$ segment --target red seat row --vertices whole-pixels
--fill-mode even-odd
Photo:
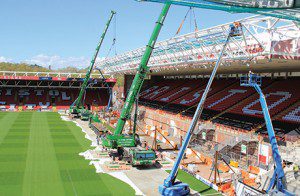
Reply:
[[[44,107],[50,108],[55,105],[58,109],[65,109],[69,108],[71,104],[75,101],[79,93],[79,89],[57,89],[35,88],[37,89],[29,88],[2,88],[0,92],[0,106],[8,108],[13,106],[10,105],[23,106],[25,110],[27,108],[38,109]],[[105,89],[88,89],[87,91],[85,103],[87,105],[94,105],[103,106],[107,105],[109,97],[109,92]]]

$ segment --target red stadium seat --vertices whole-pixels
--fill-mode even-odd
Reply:
[[[188,106],[192,106],[198,103],[200,100],[205,87],[205,85],[202,86],[192,91],[184,96],[183,96],[172,103],[176,104]],[[235,81],[231,79],[218,79],[213,82],[213,83],[209,93],[208,92],[208,96],[210,96],[220,91],[230,85]],[[207,80],[203,80],[203,84],[207,84]]]
[[[300,80],[300,79],[292,79],[288,80],[280,80],[275,82],[265,90],[263,90],[267,101],[271,117],[277,114],[285,109],[300,99],[300,92],[295,88],[293,88],[293,84],[299,84]],[[233,108],[233,109],[228,112],[239,114],[259,117],[263,117],[259,100],[259,98],[258,94],[254,94],[256,95],[251,99],[247,101],[243,104]]]
[[[6,106],[6,109],[13,110],[17,106],[22,106],[23,110],[27,110],[48,109],[53,107],[51,106],[56,106],[57,109],[68,109],[74,101],[79,93],[79,89],[52,89],[40,88],[36,89],[30,88],[3,88],[0,92],[0,105]],[[109,97],[109,92],[105,89],[99,89],[95,90],[89,89],[87,91],[85,103],[87,105],[92,105],[103,106],[107,105]]]

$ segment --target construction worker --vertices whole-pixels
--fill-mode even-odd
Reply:
[[[237,36],[241,34],[242,32],[242,26],[240,22],[235,22],[232,24],[230,24],[230,36]]]
[[[248,83],[250,84],[252,80],[252,74],[254,74],[250,71],[249,70],[248,77]]]
[[[298,176],[299,168],[300,167],[296,164],[293,165],[293,169],[296,179]]]
[[[100,136],[98,135],[96,136],[97,144],[98,145],[100,145]]]

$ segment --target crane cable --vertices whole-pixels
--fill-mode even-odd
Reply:
[[[115,55],[117,55],[116,44],[116,13],[114,16],[114,25],[113,40],[109,50],[105,58],[104,59],[106,60],[110,54],[112,49],[113,49],[114,46]],[[99,71],[101,76],[102,76],[102,80],[103,79],[105,84],[108,88],[108,89],[110,96],[108,106],[107,108],[111,106],[110,105],[112,94],[112,90],[111,88],[106,81],[106,79],[99,68],[95,67],[93,68]],[[83,97],[83,106],[86,98],[86,90]]]
[[[193,8],[192,11],[194,19],[195,32],[199,31],[198,30],[198,26],[196,17],[195,12],[195,11]]]
[[[117,25],[117,16],[115,13],[114,20],[114,27],[113,38],[112,43],[104,59],[106,60],[109,56],[112,50],[114,49],[114,55],[116,56],[117,54],[116,39],[117,41],[116,36],[117,32],[116,34],[117,29],[116,31]],[[112,99],[112,89],[106,81],[106,79],[103,74],[101,69],[99,68],[94,68],[99,71],[102,78],[108,90],[109,95],[109,99],[107,107],[106,106],[106,111],[109,111]]]
[[[190,13],[190,21],[191,19],[192,21],[192,16],[193,14],[195,29],[195,31],[198,31],[198,27],[196,17],[195,12],[193,8],[194,7],[190,7],[187,12],[178,29],[175,34],[176,37],[180,32],[187,18],[189,13]],[[190,27],[191,25],[191,21],[190,22]]]
[[[114,27],[113,38],[112,43],[106,55],[105,60],[108,58],[112,50],[114,49],[114,53],[115,57],[117,55],[117,51],[116,42],[117,41],[116,38],[116,27],[117,29],[116,25],[117,21],[116,18],[116,14],[114,17]]]

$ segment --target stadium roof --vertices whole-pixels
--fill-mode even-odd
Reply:
[[[270,16],[283,19],[291,20],[300,22],[300,12],[299,3],[293,1],[293,0],[289,1],[283,0],[138,0],[141,1],[146,1],[162,3],[166,3],[168,2],[173,4],[178,5],[193,7],[208,9],[219,10],[225,11],[233,13],[248,13],[259,14],[267,16]]]
[[[20,71],[0,71],[0,77],[5,76],[24,77],[22,76],[31,77],[50,77],[67,78],[84,78],[86,73],[73,73],[55,72],[38,72]],[[94,72],[91,76],[91,78],[102,78],[101,74],[94,74]]]
[[[24,88],[28,87],[35,88],[81,88],[85,75],[85,73],[67,73],[45,72],[27,72],[5,71],[0,71],[0,87],[17,87]],[[101,74],[92,74],[87,88],[108,88],[103,84],[104,80]],[[105,81],[109,83],[116,83],[116,79],[106,77]]]
[[[234,37],[229,44],[224,55],[222,65],[219,70],[220,72],[229,73],[243,72],[248,70],[250,65],[254,69],[258,71],[278,71],[282,70],[289,71],[299,70],[298,61],[300,58],[300,26],[296,22],[288,20],[264,16],[254,16],[239,20],[243,26],[243,35],[239,37]],[[181,74],[200,73],[198,74],[208,73],[216,60],[228,33],[230,23],[228,23],[175,37],[157,43],[148,64],[152,73],[156,75],[173,75],[174,73]],[[135,73],[145,49],[145,47],[143,47],[97,62],[97,66],[104,70],[107,74],[133,74]]]

